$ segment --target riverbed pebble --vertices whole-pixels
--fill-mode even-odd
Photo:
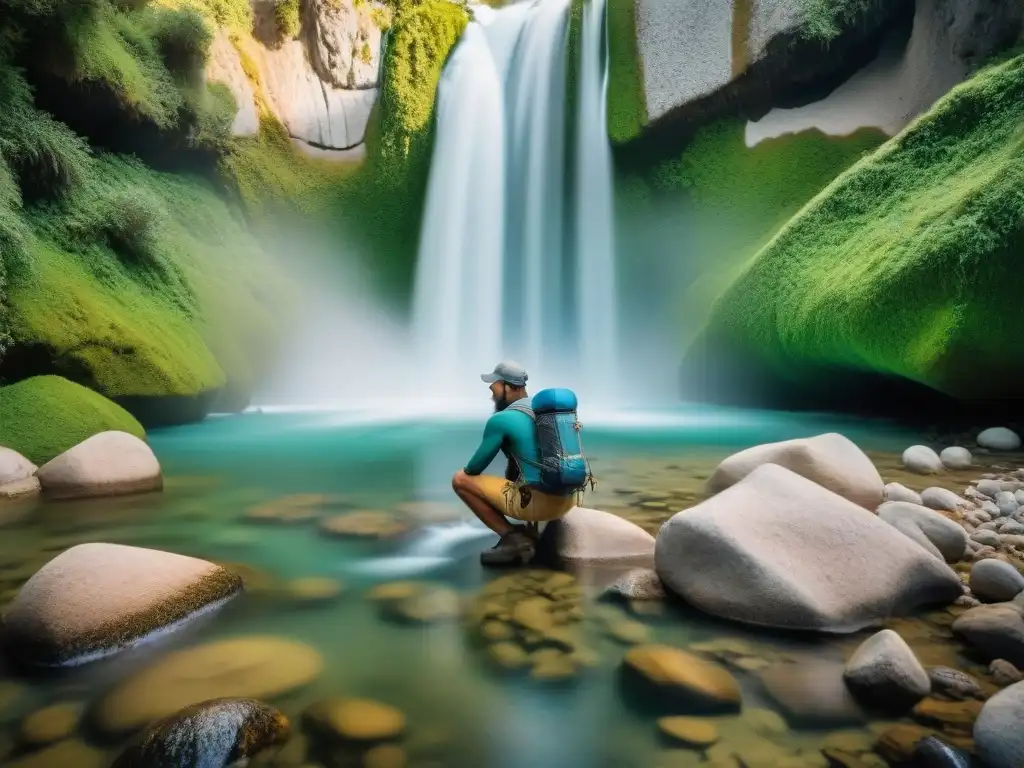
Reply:
[[[644,704],[673,712],[686,711],[696,714],[708,714],[738,712],[741,706],[741,694],[737,680],[725,669],[679,649],[662,645],[645,645],[635,647],[626,653],[623,663],[623,683],[638,700],[643,700]]]
[[[985,698],[984,692],[977,680],[961,670],[954,669],[949,667],[937,666],[929,669],[928,673],[931,684],[931,695],[941,698],[953,700],[962,700],[970,698],[981,700]]]
[[[884,491],[884,497],[885,501],[903,501],[918,504],[922,503],[921,495],[897,482],[893,482],[886,485]]]
[[[990,529],[983,528],[971,534],[970,538],[982,545],[996,548],[1001,545],[998,533]]]
[[[957,446],[950,446],[942,450],[940,454],[940,458],[945,467],[955,470],[960,470],[969,468],[972,463],[972,456],[969,450],[963,447]]]
[[[963,527],[930,508],[905,502],[888,502],[878,507],[878,517],[895,528],[930,552],[950,563],[958,562],[965,554],[968,537]]]
[[[1021,672],[1017,667],[1004,659],[997,659],[992,661],[989,667],[989,671],[995,684],[1001,687],[1005,687],[1020,682],[1024,677]]]
[[[978,482],[976,487],[978,492],[993,500],[995,496],[1003,490],[1002,485],[999,481],[992,479],[983,479]]]
[[[928,446],[920,445],[915,445],[906,449],[902,455],[902,463],[909,471],[921,474],[934,474],[942,471],[944,466],[938,454]]]
[[[905,641],[895,631],[884,629],[864,641],[846,664],[844,678],[851,691],[864,700],[897,708],[904,706],[908,708],[928,694],[931,688],[930,677]]]
[[[921,492],[921,505],[937,510],[955,511],[966,504],[965,500],[952,491],[939,487],[930,487]]]
[[[311,731],[342,742],[374,742],[396,738],[402,735],[407,727],[404,713],[394,707],[374,700],[351,698],[332,697],[315,702],[303,712],[303,722]]]
[[[952,625],[953,631],[990,658],[1003,658],[1018,666],[1024,665],[1024,606],[1020,606],[1015,603],[1000,603],[988,605],[984,605],[965,611]]]
[[[992,603],[1009,602],[1024,590],[1024,577],[1019,570],[1009,563],[993,559],[986,559],[973,564],[970,575],[970,585],[973,593],[981,600]]]

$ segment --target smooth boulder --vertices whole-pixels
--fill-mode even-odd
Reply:
[[[17,498],[36,493],[40,490],[39,482],[35,475],[38,468],[29,460],[14,450],[0,446],[0,500],[7,498]]]
[[[868,509],[874,509],[883,500],[884,486],[876,467],[857,445],[841,434],[828,433],[809,438],[797,439],[755,446],[735,454],[722,461],[707,482],[708,490],[716,494],[734,485],[763,465],[772,464],[784,467]]]
[[[116,759],[111,768],[180,768],[184,766],[204,766],[216,767],[240,764],[266,750],[284,743],[291,736],[291,727],[286,717],[275,709],[256,700],[225,698],[195,704],[154,723]]]
[[[931,687],[931,682],[928,674],[906,642],[894,630],[886,629],[877,633],[861,644],[847,663],[843,677],[853,693],[868,702],[882,705],[888,708],[909,708],[929,694]]]
[[[928,604],[952,602],[963,593],[959,579],[949,567],[870,512],[786,468],[771,464],[760,467],[738,484],[671,518],[660,530],[656,543],[656,570],[667,587],[707,613],[747,623],[793,629],[850,632]]]
[[[1024,591],[1024,576],[1012,564],[994,559],[985,559],[974,563],[971,568],[970,579],[970,586],[973,593],[982,601],[993,603],[1009,602]]]
[[[902,455],[902,464],[909,470],[918,474],[935,474],[943,471],[944,466],[938,454],[929,447],[921,445],[915,445],[906,449]]]
[[[597,510],[580,507],[574,507],[563,517],[549,524],[545,529],[540,542],[539,552],[553,557],[569,565],[634,565],[650,567],[653,563],[655,538],[635,524],[615,515]]]
[[[991,659],[1004,659],[1017,666],[1024,666],[1024,604],[1016,602],[977,606],[963,613],[952,625],[952,630]]]
[[[903,501],[918,504],[922,504],[922,499],[920,494],[898,483],[893,482],[886,485],[884,491],[884,501]]]
[[[23,585],[3,616],[3,642],[21,661],[42,666],[69,666],[110,655],[139,643],[151,635],[221,605],[242,590],[242,580],[237,574],[210,562],[163,551],[116,544],[88,543],[71,547],[47,563]]]
[[[1024,746],[1024,682],[1019,682],[999,692],[986,702],[974,725],[973,732],[977,753],[989,768],[1020,768]]]
[[[992,427],[984,430],[978,435],[977,440],[978,445],[989,450],[1006,451],[1017,451],[1021,446],[1022,442],[1020,436],[1012,430],[1002,427]]]
[[[944,466],[950,469],[956,470],[967,469],[972,465],[973,457],[968,449],[958,446],[951,446],[942,450],[939,455]]]
[[[163,483],[161,468],[151,448],[143,440],[125,432],[109,431],[94,435],[56,457],[41,467],[37,474],[44,493],[51,498],[78,498],[112,496],[161,490]]]
[[[929,487],[922,492],[920,505],[936,510],[956,511],[960,507],[966,505],[966,501],[952,491],[939,487]]]
[[[933,554],[937,555],[949,563],[955,563],[963,558],[967,550],[968,535],[962,527],[932,509],[906,502],[887,502],[878,508],[878,518],[889,524]]]

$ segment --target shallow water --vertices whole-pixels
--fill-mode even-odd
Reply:
[[[750,656],[769,660],[843,659],[856,639],[794,638],[750,631],[671,608],[657,616],[630,616],[624,608],[584,600],[578,641],[597,654],[597,664],[569,684],[545,684],[529,677],[497,674],[470,626],[453,618],[425,624],[393,623],[365,593],[377,583],[410,579],[455,589],[467,605],[496,574],[482,571],[476,555],[495,540],[453,501],[449,479],[475,449],[482,425],[459,420],[375,423],[323,413],[267,413],[210,419],[198,425],[152,433],[151,442],[166,473],[164,493],[91,502],[37,503],[0,508],[0,599],[5,604],[28,575],[63,549],[83,541],[106,541],[161,549],[237,565],[247,582],[247,592],[213,616],[138,650],[46,679],[26,679],[8,671],[0,685],[0,747],[8,748],[20,717],[49,703],[74,702],[89,707],[118,681],[171,650],[229,636],[272,635],[307,642],[325,658],[318,680],[273,702],[297,723],[305,705],[325,695],[359,696],[391,704],[406,714],[408,726],[403,742],[410,765],[575,767],[695,764],[699,752],[668,748],[658,735],[653,716],[632,710],[624,701],[617,672],[628,646],[610,637],[609,625],[638,621],[647,640],[683,648],[702,639],[740,638],[754,645]],[[700,501],[703,481],[723,456],[753,444],[838,430],[883,457],[902,450],[914,437],[882,424],[825,417],[701,409],[597,420],[585,428],[585,446],[600,484],[583,504],[624,514],[653,532],[671,513]],[[321,534],[314,519],[285,523],[245,519],[251,509],[300,494],[319,494],[307,503],[311,515],[328,515],[356,509],[393,510],[411,529],[387,542],[346,539]],[[715,719],[724,741],[749,744],[770,760],[774,743],[789,753],[818,748],[835,727],[767,734],[746,715],[752,708],[773,708],[751,672],[733,669],[744,691],[745,715]],[[345,590],[335,601],[301,603],[286,588],[288,580],[311,576],[338,579]],[[443,502],[428,511],[445,522],[430,524],[399,505],[413,501]],[[86,717],[78,735],[114,757],[120,746],[97,738]],[[659,492],[665,507],[640,509],[629,489]]]

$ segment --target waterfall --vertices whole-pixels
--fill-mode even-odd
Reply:
[[[526,366],[537,385],[569,385],[585,396],[597,396],[593,383],[606,386],[617,367],[611,152],[605,122],[605,0],[586,0],[581,40],[578,129],[575,154],[566,147],[567,48],[570,0],[526,0],[496,10],[479,6],[444,69],[438,89],[435,139],[418,260],[413,309],[413,333],[424,373],[446,394],[479,393],[479,373],[490,369],[497,360],[509,355]],[[576,200],[566,200],[565,182],[575,164]]]
[[[582,370],[587,380],[601,386],[592,396],[616,401],[619,368],[614,217],[611,147],[607,132],[606,101],[608,66],[604,56],[606,0],[590,0],[584,4],[581,40],[576,176],[576,246],[578,265],[576,270],[578,306],[578,334]]]

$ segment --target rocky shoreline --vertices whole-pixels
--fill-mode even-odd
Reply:
[[[712,463],[638,460],[595,499],[618,499],[615,514],[579,507],[545,535],[550,551],[569,571],[542,567],[499,575],[471,594],[441,582],[384,582],[365,594],[387,632],[456,621],[481,664],[499,676],[524,676],[534,685],[558,688],[614,672],[623,704],[649,720],[664,768],[695,766],[857,767],[907,764],[928,757],[935,766],[955,766],[971,752],[991,768],[1010,768],[1023,747],[1018,732],[1006,726],[1024,710],[1024,536],[1016,532],[1024,517],[1024,470],[1001,448],[912,446],[903,455],[865,454],[845,437],[832,434],[753,447]],[[251,756],[253,765],[403,765],[443,757],[453,740],[423,748],[422,724],[389,702],[339,695],[317,684],[328,662],[311,646],[285,636],[247,636],[205,642],[161,656],[90,701],[54,701],[17,719],[12,766],[106,765],[107,753],[80,740],[95,731],[124,740],[115,765],[183,765],[170,754],[204,754],[218,764]],[[245,563],[212,563],[165,552],[85,542],[85,529],[18,586],[0,572],[10,602],[5,608],[3,637],[29,649],[42,637],[55,648],[115,654],[236,594],[241,581],[248,606],[289,604],[322,611],[350,594],[341,582],[319,576],[281,581]],[[339,496],[301,494],[252,504],[237,517],[244,530],[305,526],[325,540],[356,539],[377,547],[458,514],[453,506],[419,501],[372,511]],[[706,622],[710,637],[664,641],[680,620]],[[0,683],[0,712],[22,695],[20,686]],[[217,584],[197,605],[187,585],[212,580]],[[96,568],[97,551],[110,555],[100,581],[81,572]],[[772,633],[796,631],[809,640],[780,642]],[[147,601],[125,586],[147,583]],[[75,627],[57,618],[81,617]]]

